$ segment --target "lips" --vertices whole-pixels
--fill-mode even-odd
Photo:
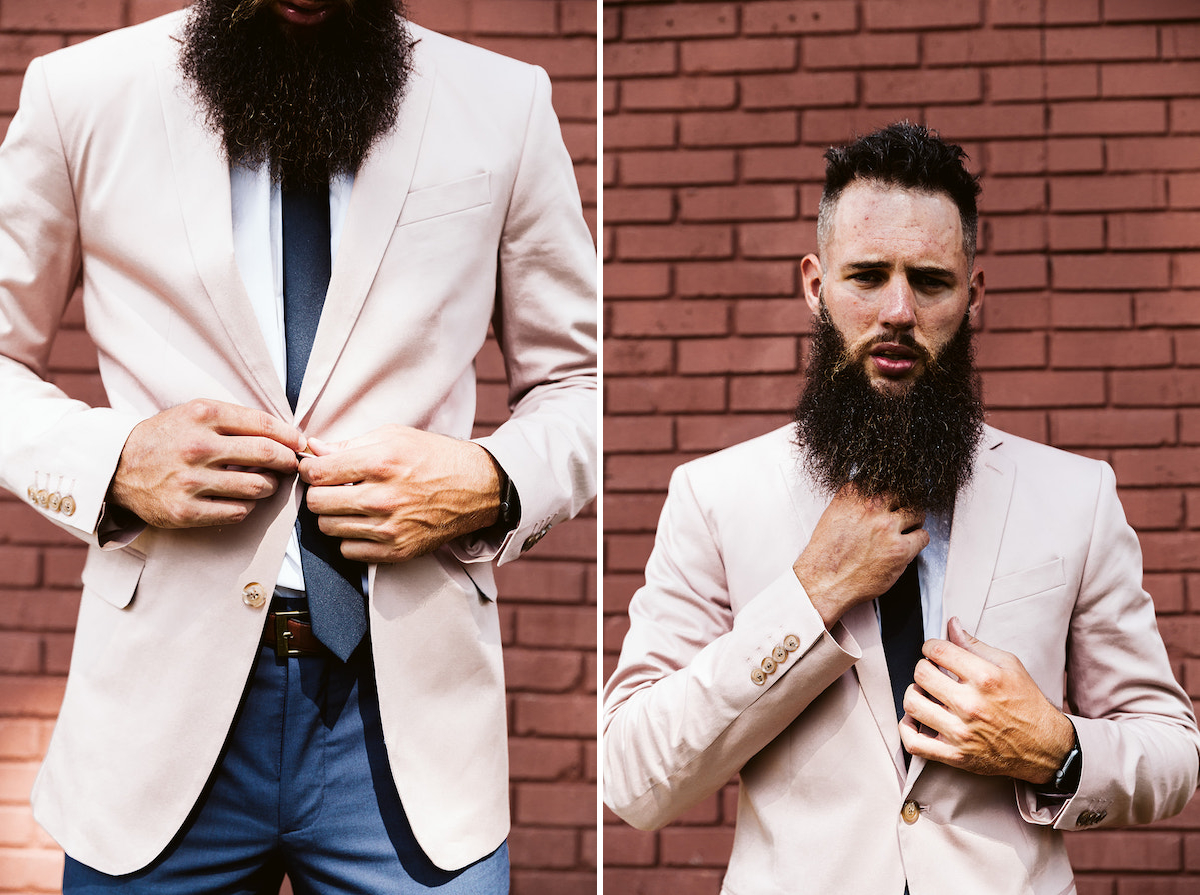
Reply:
[[[276,0],[274,7],[275,12],[288,24],[301,27],[306,27],[323,23],[334,11],[337,5],[327,0]]]
[[[881,374],[890,378],[899,378],[907,375],[916,367],[919,356],[918,352],[911,348],[895,342],[885,342],[878,344],[871,349],[870,356],[876,368]]]

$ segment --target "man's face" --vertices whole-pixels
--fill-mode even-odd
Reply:
[[[960,326],[967,311],[976,312],[984,292],[982,271],[968,269],[959,212],[950,197],[860,181],[847,185],[836,205],[831,234],[819,257],[807,255],[801,265],[806,300],[815,314],[824,302],[829,318],[846,342],[848,364],[861,364],[869,383],[881,393],[902,394],[929,368]]]

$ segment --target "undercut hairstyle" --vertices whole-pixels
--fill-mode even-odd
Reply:
[[[977,176],[970,173],[963,164],[969,158],[961,146],[944,141],[938,134],[922,125],[901,121],[857,139],[842,147],[832,147],[825,153],[826,165],[825,182],[818,215],[818,244],[822,253],[831,236],[836,205],[844,189],[855,181],[949,196],[958,209],[962,225],[964,248],[969,268],[974,263],[978,222],[977,199],[981,191]]]

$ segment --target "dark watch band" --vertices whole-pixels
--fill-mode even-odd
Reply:
[[[500,504],[497,519],[494,527],[496,531],[506,533],[516,528],[520,518],[520,500],[515,487],[511,480],[497,464],[501,476],[500,491]]]
[[[1054,777],[1047,785],[1046,790],[1056,795],[1071,795],[1075,793],[1080,783],[1082,766],[1082,756],[1077,733],[1074,738],[1074,743]]]

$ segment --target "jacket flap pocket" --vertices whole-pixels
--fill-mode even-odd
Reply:
[[[93,593],[117,608],[125,608],[132,600],[145,564],[145,556],[128,548],[110,551],[91,551],[84,568],[82,578],[85,592]]]
[[[448,549],[444,547],[436,551],[434,555],[448,576],[466,593],[474,593],[490,601],[494,601],[497,595],[492,562],[463,563]]]
[[[426,220],[447,215],[488,204],[490,200],[489,173],[483,172],[460,180],[416,190],[407,195],[397,225],[399,227]]]

